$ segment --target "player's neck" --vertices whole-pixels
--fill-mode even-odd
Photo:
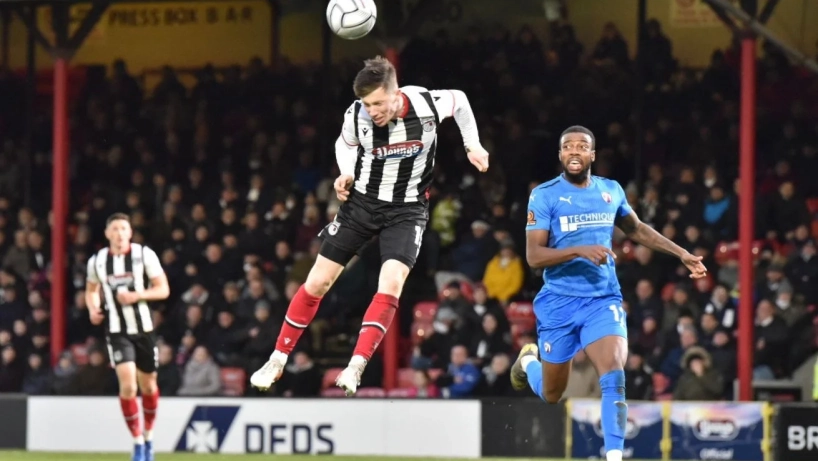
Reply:
[[[129,243],[119,246],[109,245],[109,253],[116,256],[126,254],[130,252],[130,243]]]
[[[566,173],[563,173],[563,178],[569,183],[576,187],[583,188],[587,188],[591,183],[591,177],[590,172],[579,175],[570,175]]]
[[[398,97],[398,102],[394,117],[393,116],[392,121],[405,117],[408,111],[408,100],[406,96],[401,92]]]

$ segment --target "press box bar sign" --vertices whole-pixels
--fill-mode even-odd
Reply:
[[[132,72],[138,73],[146,69],[156,69],[166,64],[182,67],[200,67],[208,63],[218,66],[238,64],[245,65],[255,56],[267,61],[270,55],[271,31],[272,25],[269,1],[264,0],[139,3],[114,3],[105,12],[71,62],[79,65],[110,64],[116,59],[124,59]],[[70,30],[76,30],[90,10],[90,4],[79,3],[70,8]],[[51,34],[50,8],[39,8],[38,15],[39,28]]]

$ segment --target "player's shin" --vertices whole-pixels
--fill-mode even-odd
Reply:
[[[144,437],[147,442],[152,440],[153,429],[158,407],[159,395],[158,387],[155,392],[151,394],[147,394],[143,393],[142,398],[142,402],[144,422]]]
[[[286,314],[285,321],[283,324],[276,343],[276,349],[270,357],[279,359],[282,363],[286,363],[287,358],[294,348],[304,331],[313,319],[318,309],[322,297],[312,295],[305,290],[303,284],[298,290],[291,301]]]
[[[132,397],[128,398],[120,397],[121,410],[127,426],[134,439],[135,444],[139,445],[143,444],[144,440],[142,432],[139,410],[139,406],[136,398]]]
[[[376,293],[364,316],[362,325],[350,365],[362,367],[369,361],[384,337],[393,319],[398,307],[398,299],[394,296],[382,293]]]
[[[621,461],[624,447],[624,439],[627,421],[627,413],[628,409],[625,400],[625,375],[623,370],[615,370],[604,374],[599,380],[602,396],[601,405],[601,422],[604,438],[604,442],[608,461]]]
[[[526,372],[526,376],[531,390],[539,397],[544,400],[543,389],[543,381],[542,364],[534,357],[524,357],[522,365]]]

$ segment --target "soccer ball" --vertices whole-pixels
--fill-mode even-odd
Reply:
[[[374,0],[331,0],[327,6],[326,15],[329,26],[334,33],[343,39],[352,40],[360,39],[369,33],[374,27],[377,17],[377,10]]]

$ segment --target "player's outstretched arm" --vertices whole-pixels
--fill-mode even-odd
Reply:
[[[441,120],[450,117],[454,118],[459,128],[470,162],[481,172],[487,171],[489,164],[488,153],[480,143],[476,120],[468,98],[462,90],[434,90],[430,92]]]
[[[616,224],[630,239],[653,250],[658,251],[678,257],[682,262],[691,272],[691,278],[700,278],[705,276],[707,271],[705,267],[701,262],[702,258],[691,254],[687,251],[668,239],[651,227],[641,222],[635,212],[631,211],[630,213],[617,219]]]

